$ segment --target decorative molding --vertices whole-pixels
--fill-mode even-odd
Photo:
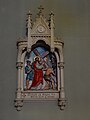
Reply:
[[[16,68],[22,68],[23,66],[23,62],[17,62],[16,64]]]
[[[64,68],[64,62],[59,62],[58,65],[59,68]]]

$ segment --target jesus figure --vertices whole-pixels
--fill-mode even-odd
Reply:
[[[40,84],[43,84],[43,70],[42,69],[43,69],[43,65],[40,63],[40,57],[39,56],[37,56],[34,58],[34,62],[32,64],[34,69],[34,77],[33,78],[32,84],[30,88],[31,90],[32,88],[37,88],[38,89],[38,87]],[[40,89],[40,88],[39,89]]]

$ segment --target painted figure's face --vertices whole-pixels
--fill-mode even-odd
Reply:
[[[27,65],[30,65],[30,61],[27,61]]]
[[[35,61],[39,62],[39,58],[37,57],[36,56]]]

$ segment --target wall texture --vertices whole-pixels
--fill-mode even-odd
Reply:
[[[90,0],[0,0],[0,120],[55,120],[90,120],[90,92],[89,94],[90,88],[90,34]],[[16,42],[19,37],[24,37],[25,35],[25,26],[26,14],[30,8],[33,15],[33,21],[37,12],[37,8],[42,4],[44,6],[45,10],[45,14],[47,17],[51,10],[55,13],[55,22],[56,30],[55,28],[56,36],[63,37],[65,44],[64,52],[65,68],[65,88],[67,100],[68,100],[67,105],[64,111],[60,111],[58,106],[56,102],[45,102],[37,103],[39,102],[33,103],[35,102],[29,103],[25,103],[23,108],[21,112],[17,112],[14,107],[14,102],[16,86],[16,67],[15,69],[17,52],[16,46]]]

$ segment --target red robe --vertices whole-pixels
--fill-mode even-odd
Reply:
[[[36,66],[37,62],[33,62],[34,71],[34,75],[31,87],[29,88],[33,87],[37,87],[40,83],[43,83],[43,73],[42,69],[37,68]]]

